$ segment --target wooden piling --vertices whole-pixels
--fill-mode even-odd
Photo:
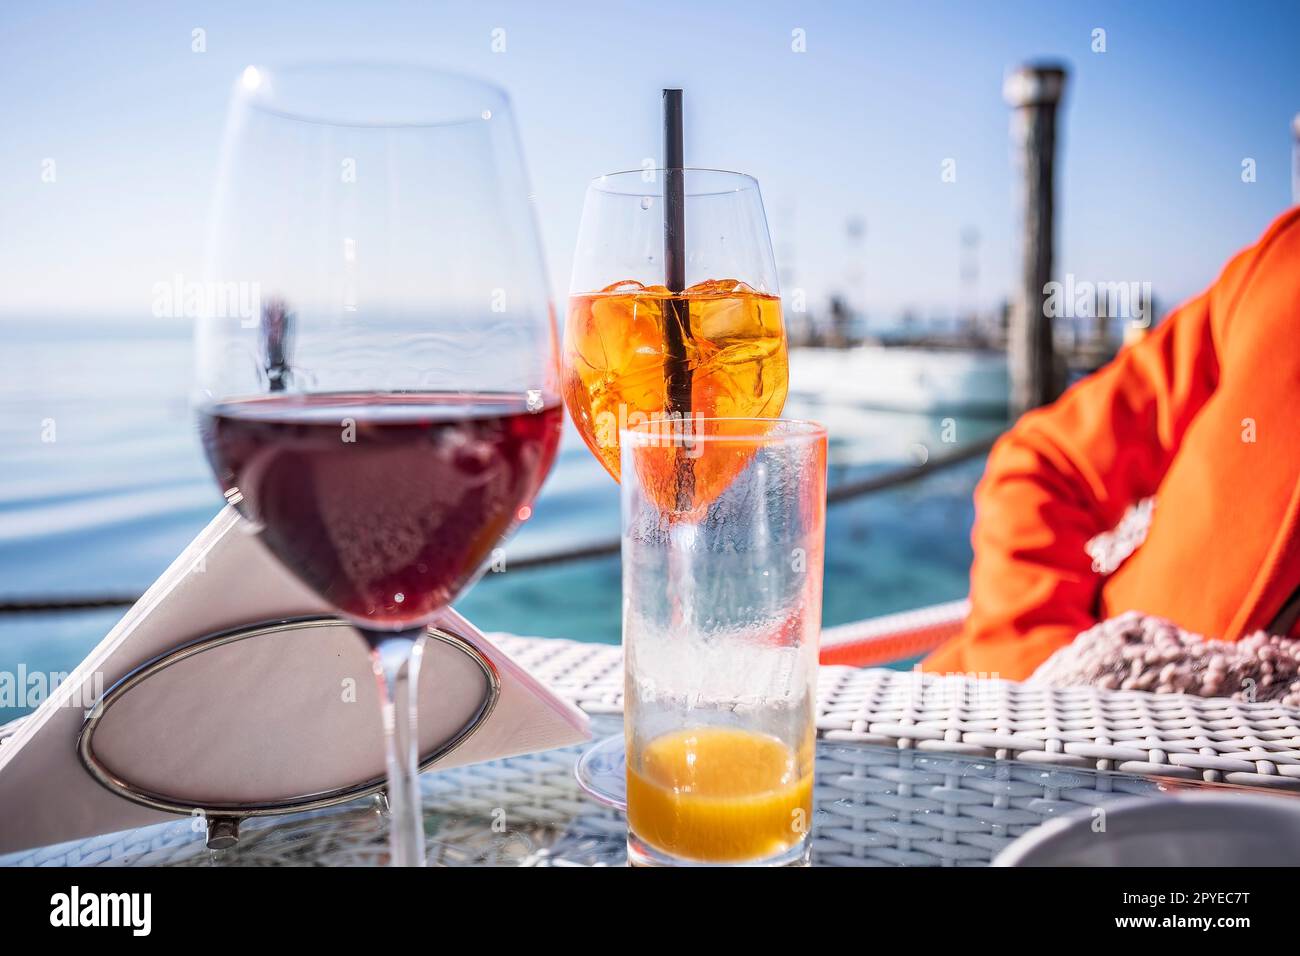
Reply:
[[[1051,318],[1045,313],[1046,287],[1052,276],[1054,248],[1054,189],[1057,113],[1067,78],[1064,67],[1048,64],[1029,64],[1013,70],[1004,81],[1004,99],[1014,108],[1012,130],[1022,181],[1021,269],[1011,316],[1008,344],[1008,358],[1011,383],[1010,410],[1013,415],[1053,401],[1059,393]]]

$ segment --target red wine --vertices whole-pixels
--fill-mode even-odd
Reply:
[[[561,411],[555,400],[530,410],[522,396],[450,393],[350,394],[263,397],[215,405],[202,415],[201,430],[207,455],[230,502],[258,527],[261,539],[287,567],[341,612],[362,625],[385,629],[418,625],[458,595],[490,558],[491,552],[521,518],[552,465],[561,432]]]

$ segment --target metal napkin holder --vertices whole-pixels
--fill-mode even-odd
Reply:
[[[207,823],[207,844],[210,849],[227,849],[238,843],[240,822],[246,818],[303,812],[341,804],[367,796],[383,793],[386,781],[382,775],[365,781],[264,802],[196,802],[141,786],[110,769],[95,753],[95,733],[108,713],[138,688],[175,665],[205,653],[239,642],[305,628],[349,626],[337,617],[324,615],[289,618],[256,623],[202,636],[141,664],[108,688],[92,705],[77,737],[77,753],[84,768],[101,785],[122,798],[153,809],[192,816],[201,814]],[[484,693],[468,719],[450,735],[420,755],[419,770],[424,771],[466,742],[489,719],[501,694],[501,678],[494,664],[468,641],[448,630],[430,625],[424,641],[439,642],[461,652],[479,668],[484,680]]]

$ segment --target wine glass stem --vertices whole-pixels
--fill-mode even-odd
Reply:
[[[371,648],[372,664],[379,691],[386,749],[387,785],[391,866],[425,866],[425,845],[417,767],[417,689],[425,628],[418,627],[407,631],[397,632],[362,631]]]

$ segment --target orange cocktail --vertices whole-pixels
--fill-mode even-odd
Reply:
[[[672,376],[683,375],[689,380],[690,408],[676,412],[692,418],[747,417],[777,418],[787,398],[788,358],[779,297],[759,292],[734,278],[701,282],[676,295],[663,286],[647,286],[631,281],[617,283],[597,292],[571,295],[565,328],[563,396],[578,431],[597,458],[616,479],[620,476],[620,430],[675,413],[670,398]],[[680,358],[673,358],[669,337],[674,330],[681,349]]]

